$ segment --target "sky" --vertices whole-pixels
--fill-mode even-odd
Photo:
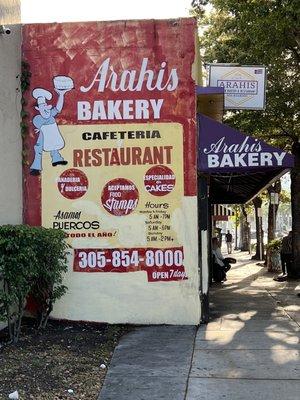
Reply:
[[[21,0],[21,7],[22,23],[53,22],[76,21],[91,21],[96,20],[101,21],[105,20],[144,19],[161,19],[183,17],[188,17],[191,0],[107,0],[53,0],[49,1],[33,0]]]

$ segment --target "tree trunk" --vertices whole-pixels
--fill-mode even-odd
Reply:
[[[261,208],[262,204],[262,199],[258,196],[252,200],[255,208],[255,213],[256,233],[256,252],[252,259],[261,260],[265,259],[264,258],[264,251],[263,236],[262,223],[262,219],[258,214],[258,209]]]
[[[269,199],[268,218],[268,243],[274,239],[275,239],[275,229],[277,214],[279,204],[271,204],[271,193],[277,193],[279,199],[279,195],[281,191],[281,181],[279,180],[272,185],[268,188]]]
[[[293,145],[292,152],[295,157],[295,165],[291,172],[291,194],[292,216],[292,229],[293,251],[293,259],[292,270],[289,275],[293,277],[300,278],[300,143],[296,141]]]
[[[242,205],[241,208],[241,236],[242,234],[241,241],[241,251],[249,251],[250,253],[250,227],[248,222],[247,221],[247,214],[244,205]]]

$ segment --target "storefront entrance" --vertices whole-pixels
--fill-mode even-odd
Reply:
[[[199,128],[198,157],[199,191],[198,195],[199,211],[199,245],[201,277],[201,283],[200,287],[202,306],[202,321],[207,323],[209,316],[209,287],[211,280],[211,225],[212,215],[210,206],[220,204],[244,204],[251,201],[255,196],[288,171],[295,164],[293,156],[260,140],[242,133],[224,124],[218,122],[206,116],[199,114],[198,119]]]

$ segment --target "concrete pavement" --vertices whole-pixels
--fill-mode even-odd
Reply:
[[[173,400],[241,400],[284,400],[295,400],[299,398],[300,388],[300,298],[295,295],[300,289],[299,282],[294,281],[281,283],[273,281],[273,275],[267,273],[264,268],[249,260],[249,256],[244,253],[237,253],[239,261],[228,274],[228,281],[224,284],[214,285],[211,291],[211,322],[198,328],[190,327],[154,326],[138,328],[133,332],[123,337],[114,354],[99,400],[156,400],[160,399]]]
[[[114,353],[99,399],[104,400],[149,400],[164,399],[181,400],[185,398],[195,339],[196,327],[188,326],[151,326],[138,328],[122,338]]]

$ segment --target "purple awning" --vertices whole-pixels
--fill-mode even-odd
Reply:
[[[259,171],[277,168],[284,169],[293,167],[294,163],[294,156],[278,148],[269,145],[261,140],[246,135],[226,125],[200,114],[198,117],[199,129],[198,164],[199,171],[212,174],[218,172],[245,172],[259,170]]]
[[[294,166],[294,156],[275,147],[271,146],[260,140],[244,134],[226,125],[199,114],[198,118],[199,130],[198,161],[198,171],[210,175],[210,201],[214,204],[235,204],[246,203],[269,185],[273,181],[277,179],[289,169]]]
[[[224,88],[222,87],[217,87],[205,86],[207,87],[200,86],[196,86],[196,94],[199,95],[203,95],[220,94],[224,94]]]

